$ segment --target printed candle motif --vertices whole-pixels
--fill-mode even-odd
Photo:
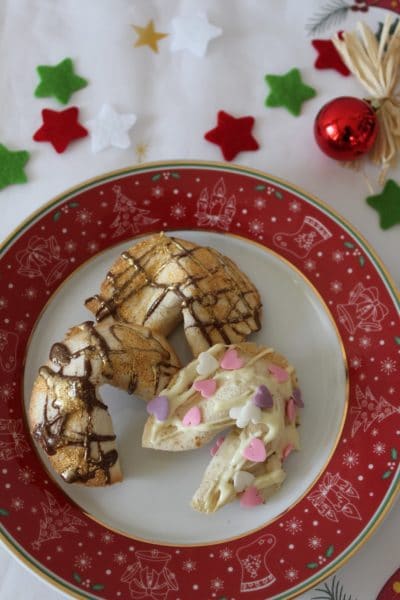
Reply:
[[[226,193],[226,186],[223,178],[220,178],[215,185],[210,197],[207,187],[203,189],[197,201],[197,211],[195,215],[197,218],[197,223],[199,227],[208,226],[214,226],[227,231],[236,212],[236,199],[235,195],[231,195],[228,200]]]

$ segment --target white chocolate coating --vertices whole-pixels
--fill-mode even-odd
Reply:
[[[206,377],[217,382],[216,391],[208,398],[204,398],[193,387],[193,383],[205,379],[197,373],[199,359],[195,360],[178,373],[161,395],[166,396],[169,402],[169,417],[164,421],[158,421],[155,416],[150,416],[144,429],[143,445],[151,448],[174,451],[193,449],[209,442],[217,433],[232,427],[206,470],[203,480],[192,501],[192,506],[203,512],[212,512],[236,497],[234,478],[239,471],[250,471],[255,477],[253,485],[261,490],[264,498],[277,488],[286,477],[282,467],[284,452],[289,445],[294,450],[299,448],[299,438],[297,428],[297,418],[290,420],[287,414],[287,404],[297,386],[297,378],[293,367],[271,348],[259,347],[249,342],[229,346],[218,344],[206,351],[218,360],[218,369]],[[261,409],[256,423],[250,422],[242,428],[236,427],[236,422],[230,415],[231,409],[253,404],[252,399],[260,385],[266,386],[272,396],[273,407]],[[265,461],[258,463],[247,460],[243,455],[244,450],[254,436],[260,438],[265,445],[267,456]],[[244,363],[242,367],[235,370],[225,370],[219,364],[228,348],[235,348]],[[202,418],[198,425],[184,426],[183,416],[195,405],[200,409]],[[286,381],[281,381],[267,369],[273,364],[286,370],[288,376]]]

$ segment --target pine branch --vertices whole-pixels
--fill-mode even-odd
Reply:
[[[324,595],[313,596],[312,600],[357,600],[352,598],[352,596],[345,593],[343,586],[339,580],[334,575],[330,582],[325,582],[325,583],[323,588],[315,588],[315,591]]]
[[[314,35],[322,32],[331,27],[335,26],[343,20],[351,7],[345,0],[333,0],[311,18],[311,20],[306,24],[306,29],[309,35]]]

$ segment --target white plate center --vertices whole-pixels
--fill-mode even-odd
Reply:
[[[173,234],[200,244],[216,248],[234,260],[256,285],[261,295],[264,307],[262,330],[251,338],[255,341],[274,348],[285,355],[296,368],[305,405],[302,411],[300,432],[302,451],[291,455],[286,463],[287,478],[279,492],[264,505],[250,510],[241,509],[238,502],[231,503],[212,515],[201,515],[190,508],[190,500],[210,459],[209,447],[184,453],[170,453],[141,448],[142,429],[147,416],[143,401],[107,386],[102,389],[102,397],[108,405],[113,419],[124,477],[123,483],[106,488],[93,489],[65,484],[58,478],[60,486],[83,510],[110,527],[146,540],[177,544],[211,543],[246,533],[265,524],[293,505],[306,491],[324,467],[335,445],[340,429],[346,405],[346,374],[340,340],[326,307],[312,287],[296,270],[273,254],[256,245],[232,236],[205,232],[183,231]],[[56,341],[60,341],[69,327],[91,318],[83,305],[84,299],[98,291],[100,283],[114,260],[129,245],[125,243],[96,257],[68,279],[46,308],[36,328],[28,351],[25,373],[25,401],[29,403],[30,391],[40,365],[46,362],[50,347]],[[180,330],[170,338],[185,364],[191,359]]]

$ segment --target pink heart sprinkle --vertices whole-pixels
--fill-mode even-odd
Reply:
[[[215,456],[219,449],[225,439],[225,436],[220,436],[215,442],[215,443],[210,450],[210,452],[211,456]]]
[[[249,486],[240,497],[240,506],[244,508],[250,508],[254,507],[263,503],[263,500],[255,486]]]
[[[296,419],[296,408],[295,403],[292,397],[287,401],[286,408],[286,415],[290,423],[294,423]]]
[[[195,426],[199,425],[202,419],[201,414],[199,407],[195,406],[192,407],[192,408],[187,411],[182,420],[183,425],[186,426]]]
[[[244,364],[244,360],[238,356],[237,350],[233,349],[228,349],[222,358],[220,364],[221,367],[226,370],[234,370],[242,368]]]
[[[199,380],[194,382],[193,384],[193,388],[201,393],[202,397],[207,398],[208,398],[214,394],[216,390],[217,384],[216,380],[212,379],[209,379],[205,380]]]
[[[269,372],[277,379],[278,383],[282,383],[286,382],[289,378],[289,376],[288,372],[284,369],[274,364],[272,364],[268,366],[268,368]]]
[[[254,462],[263,462],[266,458],[266,449],[264,443],[258,438],[254,437],[244,449],[242,455],[248,460]]]
[[[146,409],[149,414],[155,416],[158,421],[164,421],[168,418],[169,410],[169,399],[165,396],[158,396],[154,398],[147,404]]]
[[[282,452],[282,459],[283,461],[287,459],[287,458],[291,453],[294,449],[294,445],[291,443],[290,443],[286,445]]]

